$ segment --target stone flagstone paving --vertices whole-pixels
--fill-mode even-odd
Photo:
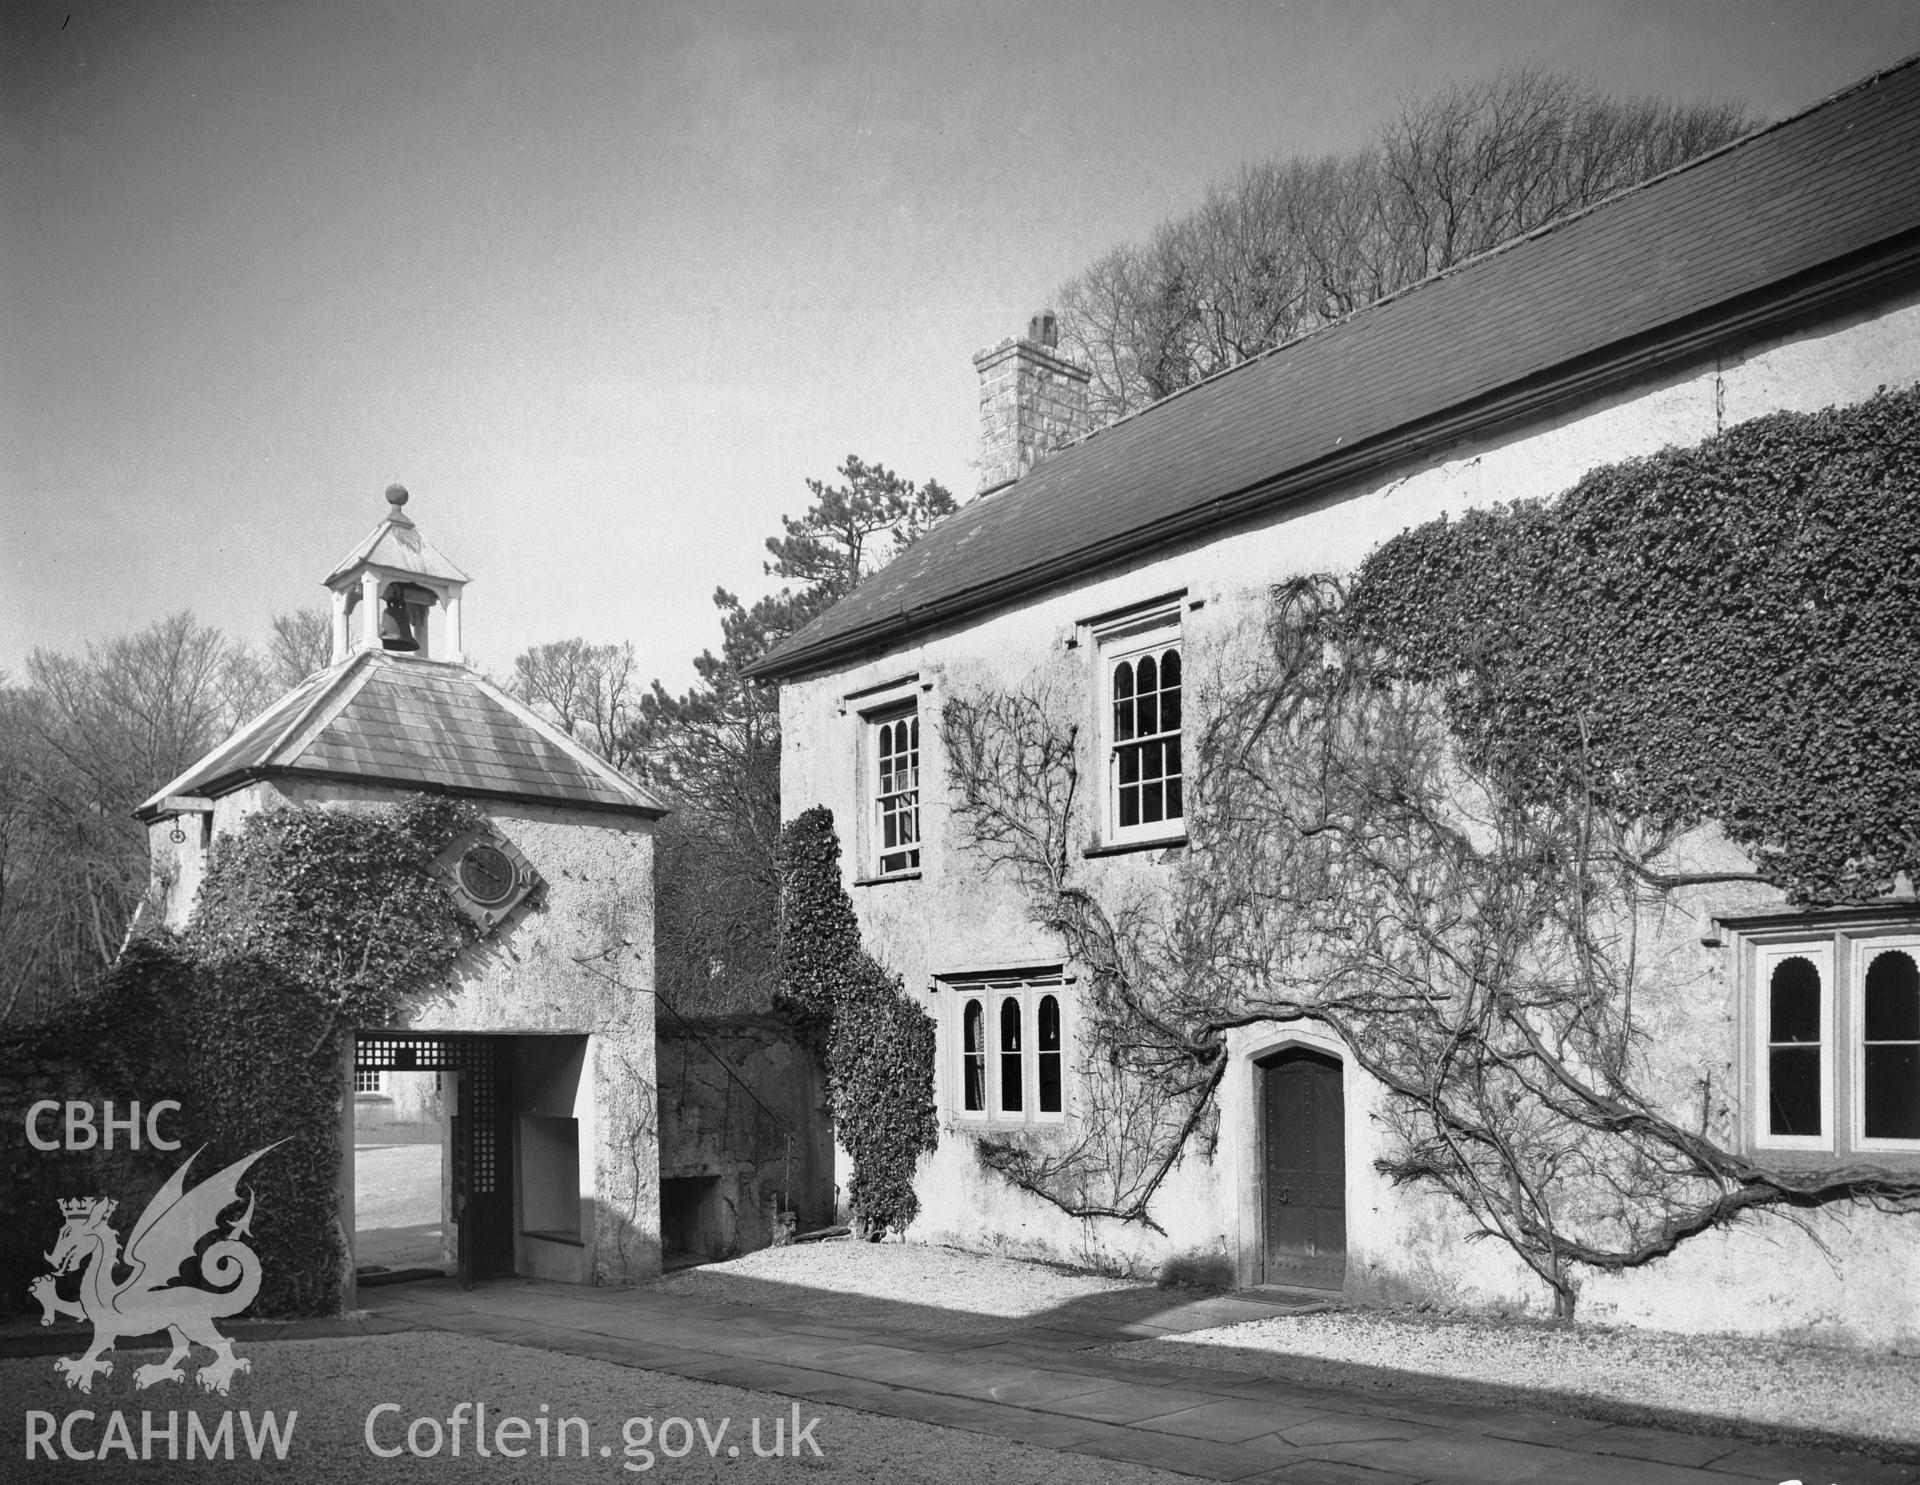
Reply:
[[[755,1306],[696,1300],[649,1290],[590,1289],[518,1279],[464,1291],[448,1280],[362,1292],[381,1326],[444,1330],[1011,1439],[1044,1448],[1147,1465],[1206,1479],[1285,1482],[1289,1485],[1411,1485],[1415,1482],[1695,1485],[1738,1485],[1741,1480],[1856,1485],[1920,1482],[1920,1467],[1843,1453],[1758,1444],[1737,1438],[1597,1422],[1503,1408],[1394,1399],[1208,1369],[1131,1361],[1089,1350],[1118,1339],[1161,1335],[1272,1315],[1274,1306],[1257,1298],[1227,1296],[1169,1308],[1164,1298],[1106,1303],[985,1334],[925,1334]]]

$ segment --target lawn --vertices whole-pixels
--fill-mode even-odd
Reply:
[[[443,1265],[441,1146],[437,1144],[355,1145],[355,1260],[359,1267],[438,1267]]]

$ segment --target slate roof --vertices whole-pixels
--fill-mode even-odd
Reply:
[[[219,796],[259,777],[292,776],[371,783],[656,817],[666,812],[664,804],[525,707],[463,666],[363,651],[301,683],[238,733],[162,788],[135,813],[149,820],[161,815],[167,796]]]
[[[749,670],[760,679],[788,678],[881,650],[925,629],[1083,578],[1089,571],[1269,510],[1342,478],[1559,397],[1590,395],[1743,325],[1769,325],[1849,283],[1920,285],[1920,58],[1911,59],[1782,122],[1479,257],[1164,400],[1053,454],[1008,490],[966,506]]]

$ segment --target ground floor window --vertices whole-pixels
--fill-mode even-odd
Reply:
[[[1920,1142],[1920,963],[1914,946],[1890,946],[1868,953],[1861,989],[1861,1133],[1867,1141]]]
[[[1821,930],[1809,925],[1753,932],[1748,1005],[1752,1144],[1759,1150],[1920,1154],[1920,925],[1863,923]]]
[[[941,990],[946,1003],[943,1029],[949,1046],[953,1111],[962,1117],[995,1122],[1045,1122],[1064,1118],[1066,1095],[1065,1069],[1070,985],[1058,970],[1015,977],[958,975],[942,979]]]

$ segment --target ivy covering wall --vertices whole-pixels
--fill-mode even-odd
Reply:
[[[1345,611],[1353,632],[1399,658],[1408,679],[1447,679],[1454,727],[1482,756],[1495,754],[1540,789],[1562,794],[1588,784],[1610,809],[1674,828],[1716,819],[1795,900],[1840,901],[1873,897],[1920,873],[1920,388],[1813,414],[1779,413],[1739,425],[1697,446],[1598,468],[1551,503],[1526,502],[1420,526],[1387,543],[1360,568]]]
[[[119,1201],[121,1213],[138,1213],[192,1146],[173,1153],[154,1150],[143,1135],[137,1151],[123,1132],[112,1150],[39,1150],[26,1141],[24,1127],[27,1110],[37,1102],[114,1103],[115,1118],[125,1118],[136,1100],[144,1113],[164,1101],[191,1102],[189,1021],[193,986],[192,965],[171,938],[135,938],[121,958],[53,1020],[13,1031],[0,1040],[0,1112],[13,1134],[0,1151],[0,1184],[6,1189],[10,1221],[0,1225],[0,1311],[33,1308],[27,1286],[49,1268],[45,1258],[62,1221],[57,1202],[89,1194],[108,1194]],[[158,1123],[162,1138],[187,1140],[180,1116],[169,1112]],[[61,1114],[44,1114],[38,1129],[42,1139],[61,1139]]]
[[[261,1258],[264,1280],[251,1314],[303,1316],[331,1312],[351,1257],[336,1208],[345,1038],[357,1030],[392,1025],[407,999],[443,987],[474,931],[430,870],[434,855],[483,817],[470,804],[419,795],[396,808],[365,811],[286,806],[254,815],[236,832],[217,839],[189,928],[179,938],[157,931],[138,940],[94,991],[57,1019],[0,1048],[0,1060],[21,1068],[57,1063],[72,1068],[87,1084],[150,1102],[173,1097],[183,1106],[170,1125],[183,1150],[145,1161],[148,1177],[169,1171],[201,1145],[190,1179],[200,1179],[256,1150],[278,1144],[245,1178],[256,1200],[251,1243]],[[119,1200],[126,1222],[137,1216],[145,1193],[102,1189]]]
[[[903,1232],[919,1211],[913,1180],[919,1156],[936,1148],[938,1133],[933,1095],[934,1029],[932,1019],[904,993],[899,976],[891,975],[862,949],[856,918],[840,878],[840,846],[830,810],[816,805],[784,826],[781,844],[782,898],[781,972],[778,1004],[827,1066],[837,1138],[854,1163],[847,1200],[862,1234],[876,1240],[889,1231]]]
[[[1775,413],[1686,448],[1599,468],[1550,501],[1526,501],[1415,527],[1385,544],[1350,578],[1307,576],[1272,590],[1263,635],[1189,714],[1189,848],[1150,888],[1082,870],[1072,840],[1077,720],[1040,686],[950,695],[941,717],[959,846],[1022,884],[1030,921],[1058,937],[1087,980],[1079,1041],[1088,1067],[1114,1069],[1134,1105],[1182,1115],[1108,1147],[1084,1137],[1063,1158],[1006,1160],[996,1168],[1074,1216],[1154,1220],[1147,1202],[1215,1099],[1229,1035],[1240,1025],[1310,1020],[1331,1030],[1383,1091],[1381,1173],[1446,1195],[1532,1269],[1570,1317],[1584,1271],[1620,1272],[1659,1261],[1697,1236],[1761,1214],[1847,1206],[1920,1213],[1920,1178],[1871,1158],[1784,1164],[1744,1150],[1712,1112],[1717,1066],[1696,1067],[1657,1031],[1661,1014],[1689,1015],[1698,987],[1639,935],[1676,888],[1761,877],[1805,903],[1875,900],[1920,875],[1920,390],[1811,414]],[[1757,864],[1693,865],[1675,846],[1682,831],[1716,822]]]

